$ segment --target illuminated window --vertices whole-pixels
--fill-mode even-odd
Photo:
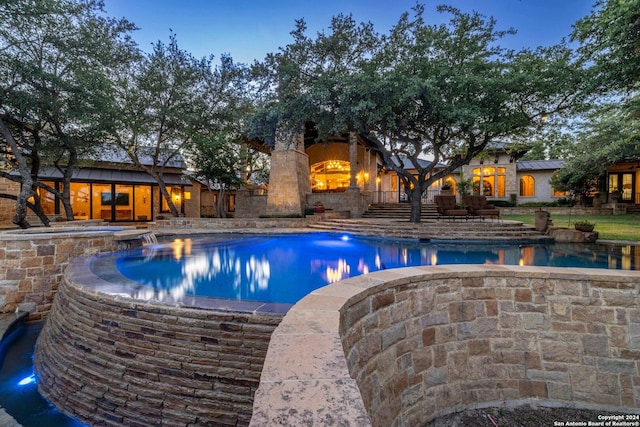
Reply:
[[[39,196],[41,205],[43,212],[47,215],[51,215],[55,214],[56,199],[53,193],[51,193],[45,190],[40,188],[36,188],[36,192]],[[42,183],[45,184],[52,188],[55,188],[55,183],[46,181]]]
[[[557,197],[565,197],[568,195],[567,191],[564,191],[558,190],[552,186],[552,196]],[[555,177],[557,178],[558,175],[556,173]]]
[[[520,196],[525,197],[535,197],[535,180],[531,175],[527,175],[520,178]]]
[[[311,177],[312,191],[316,192],[329,191],[345,191],[350,182],[350,166],[349,162],[336,160],[319,162],[311,166]]]
[[[448,184],[451,188],[451,190],[452,194],[456,194],[456,180],[450,177],[446,179],[445,180],[445,184]]]
[[[473,193],[486,196],[499,197],[505,197],[506,173],[506,168],[500,167],[496,168],[486,166],[488,167],[474,168],[472,172]]]
[[[553,196],[556,197],[565,197],[568,195],[567,191],[563,191],[553,188]]]
[[[167,190],[171,198],[172,202],[178,211],[181,211],[182,188],[177,186],[167,186]],[[163,196],[162,201],[162,212],[170,212],[169,206],[167,202]]]

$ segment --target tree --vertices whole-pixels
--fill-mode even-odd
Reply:
[[[168,44],[157,42],[152,53],[135,66],[119,80],[119,101],[122,107],[114,119],[113,137],[118,147],[126,152],[134,164],[152,176],[159,186],[162,196],[166,201],[173,216],[178,216],[178,212],[170,197],[163,179],[164,170],[175,159],[190,151],[201,141],[212,140],[214,133],[222,131],[228,132],[238,104],[235,97],[238,89],[245,86],[238,84],[243,75],[242,66],[234,64],[230,56],[222,56],[220,66],[214,67],[212,63],[213,57],[197,59],[187,52],[179,48],[176,37],[173,33]],[[148,163],[145,158],[153,160]]]
[[[637,90],[640,77],[640,0],[597,0],[593,6],[591,14],[575,23],[572,38],[581,43],[579,51],[585,58],[594,62],[596,73],[592,82],[594,87],[606,90]]]
[[[601,107],[593,111],[590,116],[591,120],[586,121],[577,137],[580,142],[575,145],[573,153],[554,180],[554,186],[561,190],[572,191],[578,194],[586,195],[592,192],[602,190],[603,180],[608,167],[624,159],[637,159],[640,148],[640,116],[639,111],[634,111],[631,106],[640,104],[637,100],[623,107],[614,104]]]
[[[241,176],[241,158],[239,150],[239,145],[226,140],[222,138],[215,138],[208,140],[202,140],[198,141],[192,154],[192,160],[197,167],[194,171],[194,175],[204,180],[209,190],[211,201],[217,217],[226,217],[226,193],[229,189],[236,188],[244,182]],[[218,190],[218,196],[217,205],[215,204],[212,191],[214,187]]]
[[[0,150],[11,169],[0,171],[0,176],[21,183],[21,190],[16,200],[16,213],[13,222],[23,228],[29,227],[26,217],[28,206],[39,215],[44,224],[48,224],[48,218],[43,214],[35,188],[39,187],[56,195],[62,202],[68,219],[74,219],[70,203],[70,180],[79,158],[92,151],[96,140],[104,136],[105,124],[101,113],[111,101],[111,73],[135,54],[135,48],[127,34],[134,26],[125,20],[115,20],[102,17],[103,3],[97,0],[27,0],[18,2],[0,0],[0,14],[3,24],[0,30],[0,115],[2,136]],[[44,166],[57,168],[64,178],[61,191],[38,182],[36,178]]]
[[[513,52],[500,48],[496,42],[513,31],[495,31],[496,22],[476,13],[464,14],[452,7],[440,7],[439,11],[453,16],[448,24],[427,26],[423,19],[424,7],[417,5],[413,19],[405,12],[388,36],[377,35],[370,24],[356,25],[351,17],[339,16],[332,20],[330,35],[320,33],[315,41],[304,36],[305,24],[298,21],[293,43],[276,55],[269,56],[263,66],[275,87],[275,100],[254,122],[263,129],[274,123],[294,129],[299,128],[303,119],[315,121],[321,139],[326,135],[354,131],[370,135],[386,164],[397,173],[410,193],[412,203],[411,222],[420,222],[421,195],[430,185],[481,153],[490,141],[530,133],[538,127],[541,115],[566,109],[579,102],[585,94],[582,85],[583,73],[571,50],[564,45]],[[417,177],[402,167],[407,158],[417,172]],[[430,159],[424,167],[418,160],[426,157]],[[438,163],[446,163],[446,167],[436,172]]]
[[[586,120],[580,123],[579,143],[575,147],[569,160],[560,172],[555,184],[564,189],[571,189],[579,193],[588,192],[598,188],[598,179],[604,176],[608,167],[625,158],[637,158],[640,151],[640,48],[640,0],[599,0],[595,4],[590,15],[577,22],[572,37],[581,43],[578,51],[583,57],[583,61],[593,64],[588,84],[593,92],[601,95]]]
[[[352,91],[349,87],[351,78],[362,72],[362,68],[376,51],[380,43],[380,38],[369,22],[357,25],[351,16],[341,14],[331,19],[330,33],[320,32],[315,40],[306,36],[306,24],[303,19],[296,21],[296,28],[291,32],[294,42],[282,49],[279,53],[267,55],[265,61],[254,65],[254,74],[262,89],[262,108],[257,110],[249,125],[249,135],[260,139],[272,147],[276,131],[301,132],[307,122],[311,121],[317,126],[319,141],[331,136],[357,130],[352,110],[353,104],[349,99]]]

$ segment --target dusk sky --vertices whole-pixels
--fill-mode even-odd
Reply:
[[[256,60],[263,60],[267,53],[274,52],[292,42],[290,33],[294,28],[296,19],[304,18],[308,26],[308,35],[314,38],[317,32],[328,28],[332,17],[340,13],[352,15],[356,22],[371,21],[378,33],[386,33],[396,23],[403,12],[408,11],[416,4],[415,0],[321,0],[317,1],[289,0],[104,0],[107,15],[118,18],[124,17],[136,24],[140,29],[134,33],[134,38],[143,50],[150,51],[152,43],[159,41],[168,42],[170,30],[176,33],[179,47],[190,52],[197,57],[229,53],[236,62],[249,64]],[[505,47],[517,49],[557,44],[564,37],[568,39],[574,23],[591,12],[593,0],[426,0],[420,2],[426,5],[426,21],[430,24],[446,22],[445,16],[436,12],[435,7],[440,4],[448,4],[466,12],[475,10],[486,16],[493,16],[497,21],[497,29],[515,28],[518,32],[515,36],[508,36],[499,43]]]

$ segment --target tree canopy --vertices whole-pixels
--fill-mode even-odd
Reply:
[[[529,134],[538,127],[541,115],[568,109],[584,98],[584,70],[566,45],[514,52],[501,48],[498,41],[512,32],[496,30],[496,22],[477,13],[466,14],[452,7],[440,7],[439,11],[452,16],[447,24],[429,26],[423,18],[424,8],[417,4],[412,15],[405,13],[388,35],[378,35],[370,23],[357,24],[350,16],[339,15],[332,20],[329,33],[319,33],[315,41],[304,35],[306,28],[301,20],[292,33],[294,42],[269,57],[257,69],[269,84],[263,85],[270,90],[271,98],[253,122],[254,135],[273,133],[275,127],[287,127],[294,133],[306,119],[315,122],[320,140],[327,135],[351,132],[365,133],[374,141],[386,164],[397,172],[410,194],[412,202],[412,221],[420,221],[420,195],[433,183],[482,152],[489,142],[516,135]],[[418,176],[403,168],[403,159],[409,159]],[[417,160],[429,158],[425,167]],[[435,172],[439,163],[447,166]]]
[[[558,143],[538,146],[531,156],[572,156],[568,168],[596,173],[599,169],[588,165],[606,164],[637,153],[639,145],[640,0],[597,0],[591,14],[576,23],[572,39],[581,45],[576,50],[567,44],[514,51],[503,48],[500,43],[515,31],[497,29],[497,21],[475,12],[465,13],[444,5],[438,10],[450,18],[445,24],[428,24],[421,4],[401,16],[389,33],[380,35],[371,23],[357,23],[351,15],[335,15],[327,30],[309,37],[305,20],[296,21],[291,43],[248,69],[224,54],[216,66],[213,56],[198,59],[179,47],[174,33],[166,44],[159,41],[148,55],[140,51],[131,38],[132,22],[105,17],[102,0],[0,0],[0,151],[8,168],[0,169],[0,175],[21,184],[14,223],[26,228],[27,206],[47,221],[39,206],[37,187],[45,189],[62,200],[68,220],[73,216],[69,200],[71,176],[81,157],[95,153],[97,141],[114,142],[134,163],[154,177],[173,214],[178,215],[162,179],[166,167],[177,155],[186,155],[206,180],[227,186],[240,182],[253,161],[241,143],[246,136],[273,144],[276,131],[301,132],[307,122],[314,122],[320,142],[335,134],[361,134],[370,139],[388,167],[396,171],[413,201],[411,221],[420,221],[420,195],[432,184],[481,153],[491,141],[512,142],[549,139]],[[56,168],[64,176],[60,190],[34,180],[46,166]],[[541,124],[541,117],[549,115],[582,125],[578,132],[565,132]],[[580,121],[574,119],[593,105],[601,108]],[[408,160],[417,174],[402,167]],[[566,182],[576,182],[566,170]],[[574,145],[575,138],[583,139],[582,145]],[[150,164],[140,157],[152,157]]]
[[[37,187],[43,187],[63,200],[68,219],[72,219],[69,197],[71,175],[81,155],[92,152],[96,142],[107,134],[103,113],[112,101],[112,72],[135,56],[136,49],[127,33],[135,27],[126,20],[116,20],[102,17],[102,2],[95,0],[79,1],[65,0],[28,0],[22,1],[0,0],[0,14],[3,24],[0,29],[0,129],[3,137],[0,141],[0,150],[9,168],[0,171],[0,176],[21,183],[21,191],[16,200],[16,215],[12,221],[21,227],[28,227],[26,207],[30,206],[46,224],[48,220],[39,209]],[[34,180],[44,166],[56,167],[63,176],[63,189],[59,191]],[[33,196],[35,203],[28,201]]]
[[[573,39],[582,43],[578,50],[584,61],[593,64],[588,84],[591,91],[599,96],[585,120],[577,122],[576,142],[571,153],[566,156],[568,160],[555,181],[558,187],[584,194],[603,189],[598,187],[598,178],[604,176],[607,168],[621,160],[638,158],[640,151],[640,0],[597,0],[590,15],[576,22]]]

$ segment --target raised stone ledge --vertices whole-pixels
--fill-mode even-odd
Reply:
[[[459,265],[447,267],[415,267],[382,271],[342,281],[312,292],[292,308],[272,336],[253,409],[252,426],[287,425],[418,426],[447,413],[488,406],[516,406],[527,403],[540,406],[584,408],[637,413],[640,403],[640,313],[639,304],[640,273],[633,271],[542,267]]]
[[[101,292],[99,286],[102,279],[88,274],[87,259],[77,259],[67,268],[46,323],[37,341],[34,362],[40,392],[59,409],[87,424],[110,426],[190,425],[247,426],[251,416],[253,395],[257,387],[271,334],[284,315],[255,311],[244,312],[226,307],[222,309],[200,309],[133,298],[126,294]]]
[[[114,233],[121,231],[126,227],[106,226],[90,227],[67,224],[63,227],[36,227],[24,230],[11,230],[0,232],[0,312],[12,312],[17,309],[28,310],[30,314],[29,320],[43,320],[48,314],[57,289],[62,279],[64,271],[70,260],[81,256],[114,251],[117,247],[113,237]],[[17,286],[7,285],[13,283]]]

